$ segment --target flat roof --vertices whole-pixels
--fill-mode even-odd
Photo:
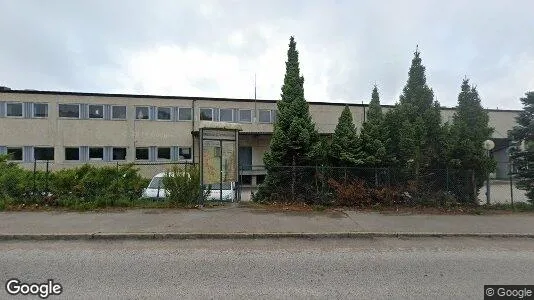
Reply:
[[[265,99],[230,98],[218,97],[207,97],[185,96],[152,95],[144,94],[132,94],[110,93],[101,93],[61,91],[39,90],[28,90],[0,89],[0,93],[5,94],[13,93],[14,94],[31,94],[54,95],[88,96],[91,97],[106,97],[129,98],[161,99],[192,100],[230,101],[233,102],[252,102],[275,103],[279,100]],[[362,103],[312,101],[308,101],[309,104],[318,105],[345,106],[365,107],[369,105]],[[486,109],[487,111],[504,112],[518,112],[522,110],[490,109]],[[456,107],[446,107],[442,106],[441,109],[448,110],[454,110]],[[394,107],[394,105],[380,105],[383,107]]]

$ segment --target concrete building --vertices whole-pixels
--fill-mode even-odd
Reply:
[[[276,100],[266,100],[142,95],[87,93],[22,90],[2,90],[0,94],[0,154],[10,153],[14,160],[29,168],[35,160],[53,160],[53,168],[69,167],[88,162],[96,163],[117,162],[165,162],[172,161],[199,162],[199,121],[231,122],[240,123],[242,130],[239,134],[239,163],[243,165],[262,165],[263,154],[267,150],[276,114]],[[489,110],[490,124],[495,128],[494,139],[497,145],[494,154],[499,161],[506,161],[507,133],[514,125],[518,111],[506,110]],[[310,102],[310,111],[320,133],[328,134],[333,132],[345,103]],[[357,128],[365,119],[366,105],[349,103]],[[450,120],[454,112],[452,108],[442,108],[443,121]],[[262,172],[257,172],[252,169],[246,174],[261,176]],[[249,176],[246,180],[256,182],[256,176]],[[497,178],[508,170],[498,170]]]

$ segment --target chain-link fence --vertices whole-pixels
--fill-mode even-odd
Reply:
[[[525,190],[521,190],[516,187],[516,169],[512,161],[497,161],[495,171],[491,173],[485,178],[483,186],[480,188],[478,196],[480,204],[484,204],[488,202],[491,204],[503,203],[514,204],[512,203],[528,202],[529,199],[527,198]],[[488,178],[489,180],[489,198],[488,195]]]
[[[364,205],[402,203],[408,204],[421,203],[431,203],[438,204],[447,202],[464,203],[486,203],[487,178],[475,178],[475,173],[470,170],[447,169],[425,170],[417,174],[413,171],[384,168],[350,168],[346,167],[286,166],[269,169],[271,175],[266,177],[267,171],[264,166],[240,166],[239,173],[239,178],[241,185],[241,199],[245,201],[255,199],[261,201],[278,202],[335,203],[346,205]],[[507,172],[505,178],[501,176],[497,179],[494,174],[490,174],[490,203],[502,203],[527,202],[526,192],[515,187],[513,173]],[[265,179],[267,181],[263,187],[260,186]],[[506,168],[512,167],[506,164]]]

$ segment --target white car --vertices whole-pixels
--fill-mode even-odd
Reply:
[[[149,184],[147,188],[143,189],[142,198],[151,198],[162,199],[166,197],[167,193],[163,185],[163,179],[166,173],[157,173],[152,179]],[[228,183],[222,183],[222,201],[235,201],[235,182]],[[219,184],[212,184],[210,187],[210,193],[207,200],[220,200],[221,190]],[[173,176],[173,173],[168,173],[172,176]]]

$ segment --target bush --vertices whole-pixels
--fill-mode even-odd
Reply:
[[[345,183],[341,183],[333,179],[329,179],[328,183],[330,187],[334,190],[335,198],[335,204],[342,206],[357,206],[362,207],[367,206],[371,203],[371,199],[369,191],[366,187],[364,181],[360,180],[350,180]]]
[[[169,203],[173,206],[189,207],[199,203],[206,201],[209,195],[209,190],[206,190],[201,187],[200,174],[200,170],[198,166],[189,166],[173,166],[167,173],[163,180],[163,185],[167,193],[166,198]]]

